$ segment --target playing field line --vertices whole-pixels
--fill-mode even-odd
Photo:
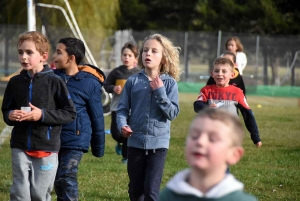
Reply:
[[[5,127],[2,131],[0,135],[0,149],[2,145],[5,141],[7,137],[8,138],[10,136],[12,128],[12,126],[5,126]]]

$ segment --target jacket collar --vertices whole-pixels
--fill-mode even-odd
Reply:
[[[43,68],[42,71],[39,72],[35,74],[35,77],[39,77],[45,74],[49,73],[53,73],[52,69],[46,64],[42,66],[44,67]],[[23,70],[19,73],[24,76],[29,76],[28,73],[28,71],[27,70]]]
[[[161,73],[159,77],[161,78],[161,80],[173,79],[172,78],[169,74],[165,73],[162,73],[162,75]],[[143,69],[138,73],[144,75],[148,80],[148,76],[145,72],[145,69]]]
[[[190,173],[190,169],[186,169],[178,173],[167,183],[167,187],[178,194],[193,195],[197,197],[218,198],[235,191],[242,190],[243,190],[244,186],[240,181],[236,180],[234,176],[231,174],[226,174],[223,180],[221,181],[213,187],[205,194],[190,185],[187,181],[187,179]]]
[[[92,65],[88,64],[86,64],[78,66],[79,71],[82,72],[86,72],[93,75],[99,79],[102,83],[105,81],[106,77],[104,73],[98,68]]]

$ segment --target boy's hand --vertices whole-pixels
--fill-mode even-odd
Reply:
[[[130,127],[129,126],[126,126],[122,127],[121,131],[123,136],[126,138],[130,137],[132,135],[132,131]]]
[[[262,146],[262,142],[261,141],[255,144],[257,148],[261,147]]]
[[[29,106],[32,108],[31,112],[26,113],[19,119],[20,123],[22,121],[36,121],[40,120],[42,116],[42,112],[41,109],[40,109],[36,107],[30,103],[29,102]]]
[[[159,78],[161,77],[157,76],[151,81],[153,82],[150,82],[150,85],[153,91],[154,90],[156,89],[164,86],[163,81]]]
[[[10,121],[19,121],[26,113],[25,111],[19,110],[14,110],[10,112],[8,118]]]
[[[114,92],[117,94],[121,94],[122,90],[122,88],[119,84],[118,86],[114,86]]]
[[[209,106],[209,108],[217,108],[217,104],[213,103],[212,102]]]

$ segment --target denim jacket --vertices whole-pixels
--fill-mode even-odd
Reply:
[[[132,136],[128,138],[128,146],[148,150],[162,148],[169,148],[170,132],[170,121],[176,118],[179,114],[178,93],[178,89],[177,82],[172,77],[167,74],[159,75],[163,82],[164,86],[153,90],[150,86],[150,82],[143,69],[140,73],[130,76],[127,81],[122,92],[117,111],[117,124],[120,131],[123,126],[129,125],[133,132]]]

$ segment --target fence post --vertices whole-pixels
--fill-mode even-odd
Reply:
[[[257,35],[256,40],[256,62],[255,77],[256,81],[258,81],[258,72],[259,58],[259,39],[260,41],[259,35]]]
[[[27,21],[28,31],[36,31],[36,25],[35,8],[35,4],[33,0],[27,0]]]
[[[295,68],[292,68],[291,71],[291,86],[295,86]],[[299,99],[299,107],[300,105],[300,97]]]
[[[185,77],[185,81],[187,81],[188,77],[189,70],[188,59],[188,32],[185,32],[184,37],[184,61]]]
[[[218,42],[217,53],[217,57],[221,56],[220,55],[221,47],[221,38],[222,32],[220,29],[218,32]]]

